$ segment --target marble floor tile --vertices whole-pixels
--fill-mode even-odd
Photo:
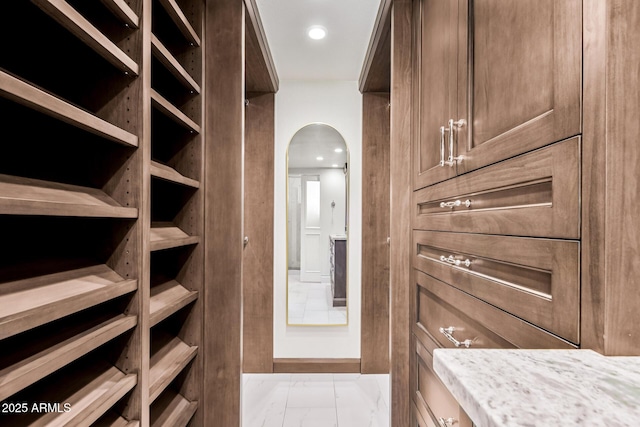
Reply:
[[[337,374],[244,374],[243,379],[243,427],[332,427],[388,427],[389,423],[388,394],[389,375]]]
[[[248,427],[281,427],[284,420],[287,399],[290,386],[290,375],[281,376],[282,375],[261,375],[249,376],[243,388],[243,426]]]
[[[328,375],[306,376],[292,376],[292,380],[287,401],[287,408],[335,408],[336,402],[333,378],[330,374]]]
[[[338,425],[337,417],[335,408],[291,408],[287,407],[283,425],[283,427],[337,427]]]

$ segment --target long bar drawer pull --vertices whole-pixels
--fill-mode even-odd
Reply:
[[[441,208],[452,208],[457,207],[462,205],[464,203],[460,200],[456,200],[456,201],[445,202],[441,202],[440,205]],[[464,204],[467,208],[471,207],[472,202],[470,202],[472,201],[468,199],[466,200],[465,200]]]
[[[463,265],[470,268],[471,262],[469,259],[464,260],[464,261],[456,259],[451,254],[448,258],[442,255],[441,254],[440,259],[443,263],[444,262],[457,266],[459,266]]]
[[[473,344],[473,340],[467,339],[461,342],[456,339],[453,335],[456,329],[452,326],[446,328],[440,327],[439,332],[445,336],[450,342],[454,344],[455,347],[459,347],[463,346],[469,348]]]
[[[450,427],[457,423],[457,420],[451,417],[446,419],[445,420],[442,416],[438,419],[438,423],[440,427]]]

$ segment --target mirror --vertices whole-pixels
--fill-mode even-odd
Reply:
[[[345,140],[336,129],[326,124],[310,124],[297,131],[290,142],[287,155],[287,325],[347,325],[347,306],[348,180],[348,152]]]

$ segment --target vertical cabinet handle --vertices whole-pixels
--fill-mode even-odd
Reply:
[[[445,164],[445,159],[444,161],[445,155],[445,130],[444,126],[440,126],[440,162],[439,164],[442,168]]]
[[[453,335],[456,329],[452,326],[446,328],[440,327],[439,332],[443,335],[452,343],[453,343],[456,348],[464,346],[464,347],[469,348],[473,343],[473,339],[467,339],[463,341],[458,341]]]
[[[442,416],[438,419],[438,423],[440,427],[450,427],[457,423],[457,420],[451,417],[446,419],[445,420]]]
[[[458,129],[462,127],[466,124],[466,120],[462,119],[455,121],[451,118],[448,122],[449,138],[449,153],[448,160],[444,163],[452,168],[458,161],[462,161],[463,157],[462,156],[454,157],[454,129]]]

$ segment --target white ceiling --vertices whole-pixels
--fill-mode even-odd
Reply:
[[[331,168],[333,164],[337,164],[339,168],[343,168],[347,160],[347,149],[346,144],[340,133],[330,126],[322,124],[312,124],[302,128],[296,133],[292,139],[288,150],[289,168]],[[336,153],[335,148],[341,148],[344,150],[340,153]],[[317,160],[317,156],[324,157],[321,161]]]
[[[358,80],[372,31],[380,0],[256,0],[259,11],[279,78],[283,80]],[[313,25],[320,25],[327,28],[327,36],[322,40],[312,40],[307,35],[307,29]]]

